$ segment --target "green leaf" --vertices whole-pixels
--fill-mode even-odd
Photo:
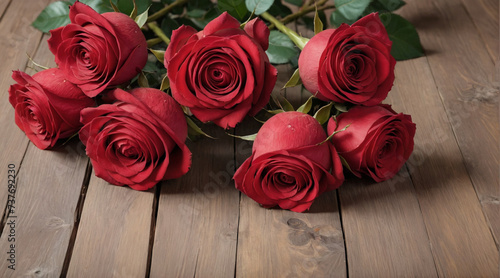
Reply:
[[[108,12],[114,12],[114,11],[109,1],[105,0],[80,0],[80,2],[88,5],[94,9],[94,10],[100,14]],[[72,0],[71,0],[72,3],[76,2]],[[129,0],[127,1],[132,1],[130,0]]]
[[[267,10],[267,12],[276,17],[282,17],[282,18],[292,13],[292,12],[289,7],[282,4],[281,1],[275,1],[273,5]]]
[[[201,18],[205,14],[205,10],[199,9],[194,9],[189,11],[188,10],[187,15],[190,17],[197,18]]]
[[[219,0],[217,3],[218,7],[221,12],[227,11],[230,15],[234,17],[240,21],[244,20],[248,12],[245,4],[245,0]]]
[[[254,14],[259,15],[263,13],[269,9],[272,5],[274,2],[274,0],[245,0],[246,7],[250,12],[254,12]]]
[[[32,24],[32,26],[39,30],[43,32],[48,32],[53,29],[63,26],[70,23],[69,14],[69,6],[71,3],[64,1],[59,1],[50,4],[43,10]]]
[[[417,32],[414,26],[410,22],[398,15],[390,13],[380,14],[381,20],[386,28],[390,39],[393,43],[391,50],[391,53],[394,58],[399,61],[419,57],[425,55]]]
[[[336,8],[346,19],[351,20],[356,20],[362,15],[363,11],[367,8],[370,3],[370,0],[336,0],[335,3]]]
[[[317,34],[323,31],[323,24],[318,14],[318,12],[317,7],[315,12],[314,19],[314,33]]]
[[[285,2],[292,4],[299,7],[302,6],[302,0],[285,0]]]
[[[286,83],[283,88],[287,88],[297,86],[302,84],[299,72],[299,69],[297,68],[291,77]]]
[[[241,139],[247,141],[254,141],[257,135],[257,133],[249,135],[241,136],[236,135],[232,134],[226,132],[226,134],[228,134],[230,136]]]
[[[349,25],[352,25],[357,20],[350,20],[348,19],[344,16],[337,10],[334,10],[331,14],[330,19],[330,23],[337,28],[343,23],[345,23]]]
[[[131,15],[133,12],[134,8],[134,4],[133,0],[116,0],[116,5],[120,11],[121,12],[125,14]],[[149,8],[152,4],[152,0],[135,0],[137,14],[141,14],[148,10]]]
[[[152,54],[156,57],[159,62],[163,64],[164,63],[164,59],[165,51],[150,49],[149,49]]]
[[[139,28],[143,28],[141,27],[146,23],[148,16],[148,11],[149,9],[139,15],[135,18],[135,22],[138,24]]]
[[[377,2],[381,4],[387,11],[394,11],[400,8],[406,4],[404,1],[400,0],[377,0]]]
[[[322,107],[315,113],[313,117],[322,125],[327,122],[330,116],[331,109],[333,105],[333,103],[331,102],[326,105]]]
[[[283,64],[288,63],[292,59],[298,55],[298,50],[295,46],[293,42],[289,39],[287,35],[275,30],[271,30],[269,38],[269,46],[266,52],[268,56],[271,63],[276,64]]]
[[[299,107],[299,108],[295,111],[304,113],[306,114],[311,110],[312,106],[312,99],[315,97],[311,95],[306,102]]]
[[[170,38],[172,34],[173,30],[174,30],[180,27],[180,25],[168,15],[167,15],[163,17],[160,27],[165,34]]]
[[[188,125],[188,132],[194,135],[202,135],[209,138],[213,139],[217,139],[213,137],[204,132],[190,117],[186,116],[187,123]]]

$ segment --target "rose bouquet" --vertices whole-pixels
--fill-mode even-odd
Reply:
[[[195,139],[204,133],[199,125],[210,122],[227,130],[243,124],[246,116],[267,119],[256,134],[239,138],[254,141],[251,155],[237,170],[233,177],[236,188],[266,208],[277,206],[297,212],[307,211],[318,196],[341,186],[346,170],[357,176],[367,176],[378,182],[393,178],[412,153],[415,125],[408,114],[396,113],[388,104],[381,104],[393,85],[396,60],[413,58],[422,54],[417,35],[410,23],[391,12],[403,5],[404,1],[369,1],[361,6],[337,1],[333,5],[327,1],[259,1],[187,1],[183,0],[154,2],[146,0],[107,2],[92,1],[92,7],[78,1],[70,3],[64,22],[50,20],[57,10],[66,10],[67,2],[54,2],[43,11],[33,25],[43,31],[50,32],[49,49],[55,56],[56,68],[43,70],[31,76],[18,70],[13,73],[14,84],[9,88],[9,101],[15,109],[15,122],[39,149],[55,148],[66,139],[78,134],[97,176],[112,184],[145,191],[165,180],[178,178],[186,174],[191,166],[191,153],[185,143],[186,138]],[[289,63],[297,68],[285,87],[302,85],[313,95],[296,110],[285,98],[279,99],[271,95],[277,80],[276,64]],[[316,33],[311,39],[300,36],[284,24],[294,20],[311,27]],[[406,40],[397,37],[399,27],[408,29],[416,37]],[[330,22],[338,28],[322,29],[326,12],[331,13]]]

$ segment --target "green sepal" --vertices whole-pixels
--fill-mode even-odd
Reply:
[[[312,101],[314,97],[314,96],[311,95],[306,102],[299,107],[299,108],[295,111],[304,113],[306,114],[311,110],[312,106]]]
[[[322,107],[315,113],[313,117],[322,125],[327,122],[330,117],[331,107],[332,109],[333,103],[331,102],[326,105]]]
[[[204,132],[189,116],[186,116],[186,120],[188,125],[188,137],[191,139],[189,140],[194,140],[195,138],[189,136],[190,135],[194,136],[195,137],[199,135],[202,135],[209,138],[214,139],[218,139],[216,138],[211,136]]]
[[[139,74],[138,79],[138,85],[143,88],[148,88],[150,87],[149,84],[148,80],[144,72],[145,71],[141,71]]]
[[[112,0],[109,1],[112,8],[113,8],[114,12],[120,12],[118,7],[114,4]]]
[[[294,72],[291,77],[286,83],[283,87],[283,88],[287,88],[297,86],[302,84],[301,77],[300,79],[299,69],[297,68]]]
[[[323,24],[319,16],[318,11],[316,6],[316,8],[314,18],[314,33],[317,34],[323,31]]]
[[[134,21],[137,16],[137,5],[135,0],[132,0],[133,4],[133,8],[131,14],[130,13],[130,18],[134,19]]]
[[[146,11],[135,17],[134,21],[138,24],[139,28],[142,28],[145,24],[147,21],[148,17],[149,7],[148,8]]]
[[[165,51],[151,49],[150,47],[149,51],[156,57],[159,62],[163,64],[164,63],[164,59]]]
[[[162,79],[161,85],[160,86],[160,90],[163,91],[164,91],[170,88],[170,82],[167,74],[165,74],[165,75]]]
[[[232,134],[226,132],[226,134],[232,137],[238,138],[242,140],[249,141],[254,141],[257,135],[257,133],[249,135],[240,136]]]

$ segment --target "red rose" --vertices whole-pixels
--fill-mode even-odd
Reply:
[[[392,178],[397,173],[408,159],[413,150],[414,144],[413,139],[416,130],[416,126],[411,120],[411,116],[400,113],[396,114],[389,105],[379,105],[371,107],[363,107],[359,106],[351,108],[348,112],[340,114],[337,118],[337,124],[332,118],[328,124],[328,132],[329,134],[350,124],[346,130],[338,133],[333,136],[332,140],[340,156],[344,158],[350,167],[352,172],[359,177],[363,174],[372,177],[377,183]]]
[[[302,212],[309,209],[316,197],[325,192],[333,190],[339,187],[344,179],[341,162],[331,142],[321,144],[327,137],[324,130],[318,122],[311,116],[300,112],[283,112],[272,117],[261,127],[254,142],[252,154],[238,169],[234,176],[236,188],[267,208],[277,206],[297,212]],[[331,174],[329,169],[333,169]]]
[[[82,125],[79,120],[80,116],[80,112],[83,108],[95,105],[95,101],[88,97],[76,86],[66,80],[64,75],[61,70],[54,68],[35,73],[32,77],[25,73],[20,71],[13,71],[12,78],[18,83],[10,86],[9,91],[9,101],[15,109],[15,121],[17,125],[38,148],[45,149],[53,147],[58,139],[67,138],[76,133]]]
[[[332,101],[340,103],[346,102],[366,106],[376,105],[385,99],[394,82],[394,69],[396,61],[390,53],[392,43],[389,39],[386,29],[379,19],[378,14],[372,13],[362,18],[351,26],[343,24],[338,28],[325,30],[314,36],[305,46],[299,57],[299,72],[303,83],[306,89],[324,101]]]
[[[68,80],[77,85],[90,97],[94,97],[107,88],[127,82],[138,74],[144,66],[147,60],[147,46],[145,38],[136,22],[125,14],[114,12],[105,13],[101,15],[88,6],[77,1],[70,8],[69,16],[72,23],[51,31],[51,36],[48,42],[50,51],[54,54],[56,62],[66,75]]]
[[[97,176],[115,185],[127,185],[136,190],[146,190],[163,180],[177,178],[183,175],[188,171],[191,164],[191,153],[184,142],[187,136],[187,126],[185,118],[180,106],[168,95],[160,90],[148,88],[139,88],[126,92],[118,88],[109,93],[109,98],[116,101],[112,104],[104,104],[95,108],[84,109],[81,114],[81,120],[84,125],[80,132],[80,138],[85,145],[87,154],[90,158]]]
[[[277,71],[270,63],[265,51],[268,46],[269,30],[262,20],[257,18],[247,23],[244,30],[240,30],[240,23],[226,12],[206,25],[205,30],[198,32],[190,26],[182,26],[173,32],[171,40],[165,54],[165,64],[170,82],[173,97],[182,105],[189,107],[191,112],[200,120],[204,122],[211,121],[224,128],[233,127],[238,123],[248,114],[253,116],[268,103],[273,88],[277,78]]]

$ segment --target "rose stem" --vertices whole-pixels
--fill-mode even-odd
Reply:
[[[156,22],[149,22],[151,23],[147,23],[147,25],[158,37],[159,38],[168,45],[170,42],[170,40],[162,30],[158,26]]]
[[[294,31],[287,27],[273,16],[267,12],[265,12],[260,15],[262,17],[276,26],[276,28],[289,37],[300,50],[302,50],[307,42],[309,41],[309,39],[301,36],[299,35]]]
[[[311,12],[315,11],[317,5],[318,7],[318,11],[327,10],[325,9],[335,8],[335,6],[333,5],[322,6],[328,1],[326,0],[321,0],[316,5],[304,5],[302,9],[295,13],[290,14],[286,16],[279,21],[283,23],[284,24],[286,24],[295,20]],[[269,26],[269,29],[273,29],[275,27],[273,23],[272,25]]]
[[[147,40],[147,44],[148,48],[152,48],[151,47],[156,45],[164,41],[160,38],[156,37],[157,38],[154,38]]]
[[[187,0],[177,0],[172,3],[166,6],[160,10],[148,17],[147,22],[157,21],[156,20],[168,13],[176,7],[179,6],[186,4],[189,1]]]

